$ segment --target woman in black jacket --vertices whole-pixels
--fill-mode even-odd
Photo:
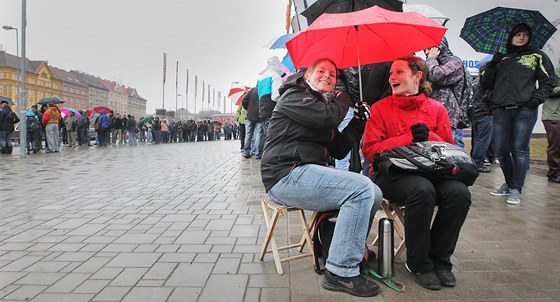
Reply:
[[[505,183],[490,194],[496,196],[508,196],[506,203],[514,205],[520,204],[521,193],[529,164],[529,145],[533,128],[536,122],[538,113],[537,109],[551,93],[556,82],[553,65],[545,53],[531,46],[532,29],[526,23],[520,23],[511,30],[506,46],[507,54],[496,53],[480,79],[482,87],[492,89],[493,139],[494,148],[504,175]]]
[[[368,105],[361,105],[361,110],[356,109],[356,115],[342,133],[338,132],[337,127],[353,104],[347,94],[335,90],[337,79],[337,69],[334,61],[324,58],[312,63],[303,76],[301,72],[291,76],[279,90],[280,96],[269,123],[268,134],[262,159],[261,170],[263,183],[272,200],[285,205],[316,211],[340,210],[338,216],[326,264],[325,277],[321,285],[326,289],[345,292],[358,296],[374,296],[380,291],[376,283],[360,275],[359,264],[362,260],[365,250],[365,242],[373,216],[379,207],[382,199],[381,191],[369,178],[360,174],[329,168],[330,156],[340,159],[348,153],[354,141],[360,139],[359,135],[369,114]]]

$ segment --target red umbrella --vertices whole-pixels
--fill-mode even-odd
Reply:
[[[228,96],[235,104],[237,106],[241,105],[243,97],[244,97],[247,92],[252,87],[244,86],[240,86],[242,87],[237,87],[231,88],[228,94]]]
[[[318,17],[306,30],[299,33],[285,44],[296,68],[306,67],[317,59],[327,57],[335,61],[338,68],[345,68],[394,60],[399,57],[412,54],[420,50],[439,45],[447,28],[432,20],[417,13],[411,12],[406,13],[390,11],[377,6],[354,12],[333,14],[325,13]],[[361,71],[358,67],[360,84],[361,88]]]
[[[97,113],[101,113],[101,110],[105,110],[107,114],[113,111],[109,108],[104,106],[97,106],[93,108],[93,111]]]
[[[333,59],[339,68],[344,68],[368,64],[391,61],[401,56],[408,55],[433,46],[438,46],[447,29],[434,21],[417,13],[411,12],[404,13],[386,10],[377,6],[355,12],[334,14],[324,13],[306,29],[285,43],[295,67],[299,68],[306,67],[318,58],[327,57]]]

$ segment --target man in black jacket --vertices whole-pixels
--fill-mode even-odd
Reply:
[[[14,125],[19,122],[19,118],[11,109],[6,100],[2,100],[0,104],[0,145],[2,154],[11,154],[12,152],[11,135],[14,130]]]
[[[262,155],[262,146],[265,141],[261,141],[263,137],[263,133],[262,124],[259,115],[259,107],[258,88],[254,87],[249,90],[243,98],[242,103],[243,108],[247,109],[247,114],[245,120],[245,141],[242,156],[249,159],[253,154],[256,159],[260,159]]]

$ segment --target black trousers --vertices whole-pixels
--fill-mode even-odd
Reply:
[[[374,181],[381,189],[385,198],[393,203],[405,205],[405,233],[407,253],[407,265],[413,273],[424,273],[439,269],[445,269],[451,271],[452,267],[450,259],[455,249],[461,228],[467,216],[471,202],[471,195],[466,185],[459,181],[451,180],[434,183],[423,177],[416,175],[405,175],[395,179],[376,173]],[[435,206],[439,207],[432,225],[432,217]]]

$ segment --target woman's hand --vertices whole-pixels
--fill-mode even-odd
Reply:
[[[359,102],[355,104],[354,109],[354,118],[366,121],[370,118],[371,114],[370,113],[370,108],[368,104],[364,102]]]
[[[431,47],[433,48],[429,48],[426,52],[426,55],[427,59],[428,59],[432,58],[437,59],[440,53],[440,49],[437,47]]]
[[[413,143],[418,142],[423,142],[428,140],[430,130],[429,129],[427,125],[423,123],[420,123],[413,125],[410,127],[412,134],[413,138],[412,141]]]

